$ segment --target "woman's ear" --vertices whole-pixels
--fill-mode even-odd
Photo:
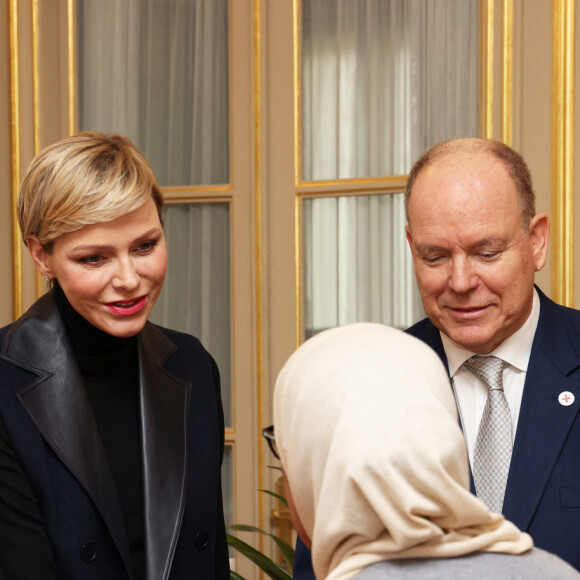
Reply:
[[[41,275],[50,278],[54,277],[51,270],[49,262],[49,254],[42,245],[36,235],[31,234],[26,237],[26,245],[33,260]]]

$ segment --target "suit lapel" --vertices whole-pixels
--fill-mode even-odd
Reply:
[[[96,506],[121,554],[129,573],[130,565],[129,548],[121,509],[114,481],[98,430],[88,397],[52,293],[48,293],[37,302],[12,328],[3,345],[2,356],[13,363],[35,373],[39,377],[19,390],[18,396],[27,412],[47,443],[84,488]]]
[[[580,405],[564,406],[559,403],[558,396],[564,391],[570,391],[575,395],[576,401],[580,401],[580,384],[578,374],[580,358],[567,331],[568,314],[564,314],[564,309],[551,301],[539,291],[541,302],[540,316],[528,367],[505,498],[503,511],[506,516],[522,529],[528,528],[545,490],[554,467],[578,412]]]
[[[168,374],[163,368],[163,364],[176,349],[175,345],[155,326],[148,323],[139,337],[139,348],[141,387],[141,401],[144,483],[146,576],[162,580],[168,576],[180,529],[186,499],[187,465],[187,420],[191,386]]]
[[[578,410],[578,406],[566,407],[559,404],[558,395],[563,391],[571,391],[579,401],[580,393],[577,383],[562,375],[555,381],[555,369],[539,349],[534,349],[530,360],[519,419],[503,509],[503,514],[522,529],[527,529],[544,492],[550,476]]]

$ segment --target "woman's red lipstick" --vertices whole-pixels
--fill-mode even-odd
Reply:
[[[146,304],[147,300],[147,294],[133,299],[123,300],[107,303],[106,306],[112,314],[123,316],[128,316],[136,314],[142,311]]]

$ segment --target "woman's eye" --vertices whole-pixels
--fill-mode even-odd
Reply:
[[[137,247],[137,251],[144,253],[151,251],[157,245],[157,241],[155,240],[150,240],[152,241],[145,242],[141,244]]]
[[[99,264],[103,259],[104,258],[100,255],[90,255],[92,256],[87,256],[79,259],[80,262],[85,264],[94,265]]]

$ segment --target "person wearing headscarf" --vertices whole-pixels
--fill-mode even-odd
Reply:
[[[502,516],[492,512],[470,492],[467,453],[447,375],[439,357],[421,341],[394,328],[372,323],[358,323],[322,332],[304,343],[287,361],[277,379],[274,397],[274,421],[276,445],[280,455],[293,522],[302,539],[312,550],[313,566],[317,579],[342,580],[353,578],[364,580],[421,578],[486,579],[579,579],[580,574],[557,557],[533,547],[532,538]]]

